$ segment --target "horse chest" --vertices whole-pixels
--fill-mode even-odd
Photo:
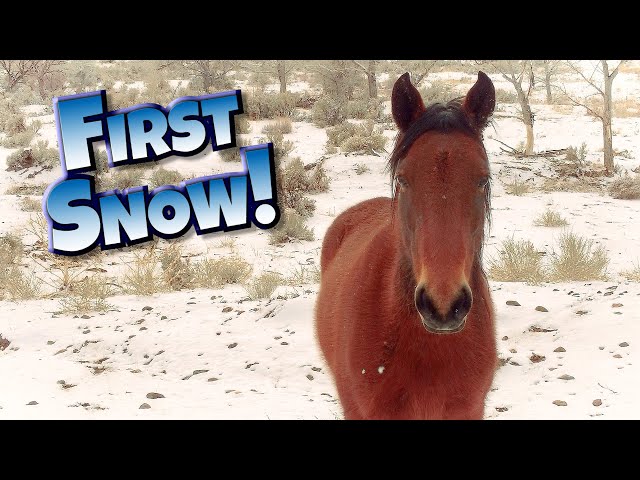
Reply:
[[[416,355],[414,351],[408,349],[398,351],[388,344],[376,356],[380,359],[368,363],[352,364],[350,384],[362,418],[409,418],[418,419],[457,418],[472,412],[481,411],[488,386],[487,380],[491,374],[481,348],[476,355],[471,355],[441,357],[435,352],[431,355]]]

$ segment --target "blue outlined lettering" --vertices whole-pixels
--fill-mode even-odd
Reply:
[[[106,91],[100,91],[55,98],[54,109],[63,176],[48,187],[43,198],[43,211],[49,225],[49,251],[64,255],[79,255],[99,246],[104,250],[133,245],[150,240],[154,236],[167,239],[180,237],[193,227],[198,235],[219,231],[231,231],[256,226],[264,230],[276,226],[280,217],[276,193],[274,151],[271,143],[240,148],[241,171],[186,180],[177,185],[166,185],[150,191],[147,186],[96,193],[94,178],[83,173],[96,169],[93,142],[105,140],[109,167],[160,160],[171,155],[192,156],[204,150],[210,142],[213,151],[236,146],[234,116],[243,110],[240,90],[196,97],[181,97],[165,107],[149,103],[107,112]]]

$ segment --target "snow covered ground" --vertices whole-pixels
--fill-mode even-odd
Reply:
[[[214,290],[198,289],[141,297],[122,295],[107,299],[112,306],[108,312],[76,316],[58,314],[58,299],[44,299],[20,302],[0,301],[0,334],[10,342],[0,354],[0,418],[182,418],[339,419],[343,417],[333,384],[313,337],[313,310],[318,284],[307,284],[279,287],[271,300],[250,301],[241,285]],[[551,252],[561,229],[533,226],[533,219],[551,204],[569,220],[571,230],[604,245],[610,256],[609,281],[530,284],[491,282],[496,311],[499,354],[505,364],[498,370],[484,415],[491,419],[640,418],[640,362],[636,362],[640,336],[640,284],[624,281],[619,272],[632,267],[640,240],[640,201],[616,200],[602,194],[534,191],[521,197],[506,194],[503,185],[516,175],[524,179],[546,176],[546,159],[515,159],[503,154],[496,139],[515,147],[525,136],[524,126],[515,119],[498,117],[484,136],[493,171],[493,223],[485,251],[485,260],[495,255],[498,245],[507,238],[530,239],[539,250]],[[275,271],[290,275],[297,267],[318,264],[322,236],[337,214],[359,201],[390,193],[382,156],[337,154],[323,163],[331,179],[330,192],[314,195],[318,209],[309,221],[317,240],[274,246],[268,244],[268,233],[254,229],[199,237],[189,233],[181,245],[193,255],[220,257],[230,252],[218,242],[228,235],[236,240],[235,251],[254,266],[254,272]],[[601,126],[575,107],[566,115],[549,106],[536,104],[536,149],[552,149],[587,143],[590,160],[601,157]],[[11,183],[49,183],[59,175],[59,169],[28,178],[30,171],[5,172],[5,158],[13,151],[0,147],[0,233],[22,233],[29,253],[36,239],[23,229],[31,214],[17,208],[17,196],[4,193]],[[615,158],[620,167],[630,170],[640,165],[640,117],[614,119],[614,148],[630,151],[629,159]],[[293,154],[309,164],[324,154],[326,131],[306,122],[295,122],[293,132],[284,136],[296,145]],[[165,159],[161,165],[182,171],[186,178],[231,170],[238,165],[220,162],[218,154],[206,151],[194,158]],[[115,277],[125,269],[132,252],[105,253],[100,265]],[[623,98],[640,89],[638,74],[624,73],[615,94]],[[55,145],[53,115],[34,116],[44,124],[38,135]],[[257,141],[266,122],[253,122],[248,140]],[[370,171],[358,176],[353,169],[359,163],[368,164]],[[25,261],[24,271],[34,270],[34,263]],[[473,83],[463,73],[454,78]],[[392,140],[394,131],[384,132]]]

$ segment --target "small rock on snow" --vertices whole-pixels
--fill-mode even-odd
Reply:
[[[309,374],[308,375],[307,373],[306,378],[311,381],[315,379],[314,378],[313,375]]]
[[[558,353],[562,353],[566,352],[566,349],[560,346],[555,349],[554,348],[554,352]]]
[[[521,306],[520,303],[514,300],[508,300],[506,303],[506,305],[511,306]]]
[[[146,306],[142,308],[142,311],[150,311],[154,308],[150,306]]]
[[[593,399],[592,405],[597,407],[602,405],[602,400],[600,399],[595,399],[594,401]]]
[[[548,312],[548,309],[543,306],[536,306],[535,309],[536,311],[543,312]]]
[[[139,409],[149,409],[152,407],[149,404],[145,403],[144,403],[140,405]]]
[[[568,405],[566,401],[560,400],[554,400],[552,403],[557,406],[566,406]]]
[[[533,353],[530,357],[530,361],[533,363],[538,363],[543,361],[546,360],[546,357],[542,355],[539,355],[535,353]]]
[[[157,399],[164,398],[166,397],[162,394],[154,392],[151,392],[146,395],[146,398],[151,399]]]
[[[628,347],[629,345],[629,343],[625,342],[623,342],[618,345],[621,347]]]

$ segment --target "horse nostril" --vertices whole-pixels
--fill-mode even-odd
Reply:
[[[472,304],[472,295],[470,289],[467,287],[463,287],[461,290],[459,295],[452,305],[447,315],[447,319],[454,322],[461,322],[467,315],[471,308]]]
[[[439,316],[436,309],[427,292],[424,286],[417,286],[415,293],[415,304],[416,308],[421,315],[423,319],[428,320],[437,318]]]
[[[416,308],[423,318],[432,316],[436,313],[435,308],[424,286],[419,286],[416,288],[415,299]]]

